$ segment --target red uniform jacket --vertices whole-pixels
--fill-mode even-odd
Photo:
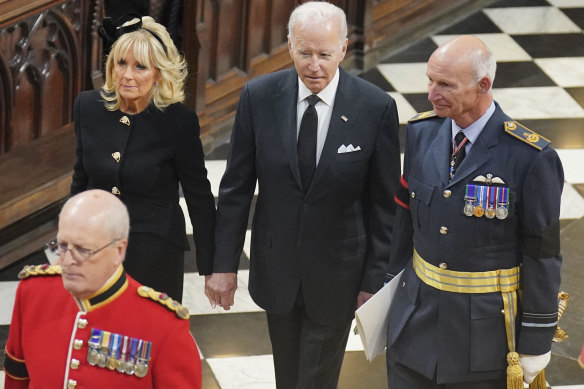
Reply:
[[[200,357],[194,340],[189,331],[188,313],[179,304],[148,288],[143,287],[125,273],[121,266],[111,280],[90,299],[84,300],[73,298],[63,287],[59,266],[25,268],[24,273],[36,275],[22,280],[18,286],[10,329],[5,352],[5,389],[22,388],[75,388],[79,389],[102,388],[161,388],[200,389],[202,385]],[[146,345],[150,342],[149,350],[145,348],[142,356],[149,357],[148,370],[141,368],[141,373],[128,374],[111,367],[92,366],[88,361],[89,342],[92,334],[98,332],[118,341],[119,347],[112,346],[113,342],[100,351],[116,355],[120,361],[123,339]],[[126,360],[130,357],[132,347],[128,347]],[[54,274],[39,276],[50,272]]]

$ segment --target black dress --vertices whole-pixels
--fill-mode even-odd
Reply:
[[[215,215],[214,199],[204,164],[204,154],[199,136],[200,129],[196,113],[177,102],[161,111],[152,104],[139,114],[129,115],[119,111],[107,111],[97,90],[83,92],[77,97],[74,107],[75,130],[77,137],[77,155],[71,188],[72,195],[88,189],[103,189],[118,195],[128,208],[130,219],[130,234],[129,245],[124,265],[129,274],[142,283],[169,294],[173,299],[182,300],[182,290],[184,251],[190,249],[186,237],[184,216],[179,203],[179,182],[182,187],[193,229],[198,271],[202,276],[212,273]]]

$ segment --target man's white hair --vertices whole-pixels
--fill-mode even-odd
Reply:
[[[340,47],[342,48],[347,37],[347,24],[345,12],[340,8],[330,3],[322,1],[311,1],[302,4],[295,8],[291,14],[288,24],[288,36],[293,46],[294,42],[294,32],[296,28],[308,25],[324,25],[329,23],[332,21],[337,21],[339,26],[339,37]]]
[[[488,77],[491,81],[491,88],[494,82],[496,71],[496,62],[495,58],[493,54],[490,50],[486,49],[487,50],[482,50],[473,55],[472,62],[474,77],[476,82],[480,81],[484,77]]]

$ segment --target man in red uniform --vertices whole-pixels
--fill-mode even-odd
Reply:
[[[201,389],[201,363],[195,342],[189,331],[188,312],[181,305],[164,295],[138,283],[125,273],[122,265],[126,249],[129,226],[128,212],[122,202],[113,195],[101,190],[90,190],[72,197],[65,205],[60,215],[57,239],[51,247],[60,256],[56,265],[26,266],[21,273],[5,354],[5,389],[20,388],[178,388]]]

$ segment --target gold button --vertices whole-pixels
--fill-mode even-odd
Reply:
[[[505,311],[504,313],[504,309],[502,309],[501,311],[501,315],[502,313],[504,316]]]
[[[116,151],[117,152],[115,152],[111,154],[114,159],[117,163],[119,163],[121,159],[121,153]]]
[[[116,195],[120,195],[121,194],[118,188],[114,186],[113,188],[112,186],[112,193]]]
[[[70,365],[71,369],[78,369],[80,364],[80,361],[76,359],[72,359]]]
[[[415,198],[415,192],[412,192],[411,194],[411,198]]]
[[[80,350],[83,346],[83,340],[77,339],[75,339],[74,342],[73,346],[75,350]]]
[[[452,192],[450,190],[446,190],[443,192],[443,196],[446,198],[449,198],[451,196]]]
[[[442,269],[447,269],[447,264],[445,262],[442,262],[439,264],[439,268]]]
[[[77,327],[80,329],[85,329],[88,323],[86,319],[80,318],[77,322]]]
[[[67,387],[68,389],[72,389],[76,388],[77,384],[77,381],[72,379],[69,379],[67,382]]]
[[[443,226],[441,227],[440,228],[440,233],[446,235],[448,232],[448,228],[444,226]]]
[[[128,117],[124,115],[124,116],[121,117],[119,121],[121,121],[119,122],[128,126],[130,126],[130,121]]]
[[[402,288],[406,286],[406,282],[403,282],[402,284]]]

